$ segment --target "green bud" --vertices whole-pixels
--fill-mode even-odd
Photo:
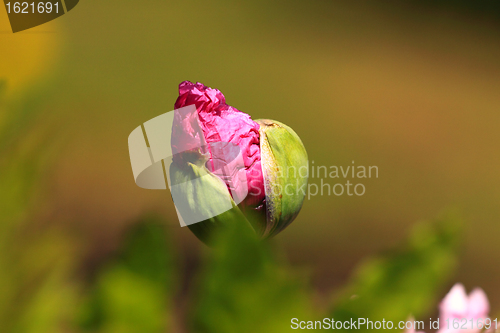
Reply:
[[[264,238],[272,237],[287,227],[297,216],[302,206],[306,194],[308,178],[308,159],[306,150],[297,134],[289,127],[277,121],[264,119],[255,121],[260,125],[260,146],[261,162],[265,188],[266,211],[261,213],[248,209],[242,210],[235,204],[225,183],[206,168],[207,156],[197,151],[184,152],[184,163],[180,166],[174,162],[170,166],[170,175],[172,196],[176,198],[176,207],[183,219],[187,221],[202,221],[196,223],[188,224],[188,228],[203,242],[209,244],[212,236],[219,228],[226,228],[232,223],[241,224],[253,232]]]

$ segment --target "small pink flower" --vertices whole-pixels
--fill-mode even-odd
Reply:
[[[478,320],[481,320],[483,324],[488,316],[489,310],[489,302],[485,293],[482,289],[478,288],[474,289],[468,296],[463,285],[458,283],[450,291],[441,302],[440,307],[440,328],[439,333],[474,333],[483,331],[477,327]],[[465,322],[467,329],[458,328],[458,329],[453,328],[453,321],[460,323],[460,327]]]

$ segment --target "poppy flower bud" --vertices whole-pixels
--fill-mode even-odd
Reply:
[[[226,104],[224,95],[218,90],[207,87],[202,84],[185,81],[179,85],[179,96],[176,102],[171,141],[173,157],[169,172],[172,183],[184,185],[172,187],[174,201],[181,217],[186,221],[189,228],[201,241],[208,242],[212,233],[231,223],[240,223],[248,225],[261,237],[269,237],[275,235],[291,223],[298,214],[304,200],[308,174],[307,153],[300,139],[292,129],[285,125],[276,121],[266,120],[253,121],[250,116]],[[195,105],[196,113],[185,113],[185,107]]]

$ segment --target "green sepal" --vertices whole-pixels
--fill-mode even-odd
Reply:
[[[187,223],[188,228],[194,233],[196,237],[209,246],[214,233],[217,233],[219,228],[226,228],[232,223],[239,223],[246,226],[254,233],[254,229],[233,200],[225,183],[206,168],[205,163],[207,159],[205,155],[199,154],[199,158],[190,158],[190,160],[179,164],[175,162],[170,165],[170,176],[172,196],[175,198],[175,205],[182,218],[186,221],[190,221],[193,217],[200,216],[214,216],[199,222],[191,224]],[[230,201],[230,209],[225,210]],[[183,186],[174,186],[179,184]],[[222,211],[222,213],[216,213]]]
[[[270,237],[277,234],[289,225],[297,216],[302,206],[307,191],[308,173],[308,157],[304,145],[298,136],[289,126],[277,121],[265,119],[255,120],[260,126],[260,137],[261,159],[266,195],[267,226],[263,237]]]

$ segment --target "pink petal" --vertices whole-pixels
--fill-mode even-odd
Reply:
[[[260,152],[260,145],[259,124],[253,121],[250,116],[226,104],[225,97],[219,90],[208,87],[200,83],[192,83],[184,80],[179,86],[179,96],[175,104],[176,109],[195,104],[204,139],[210,152],[210,158],[206,165],[210,171],[220,170],[220,174],[216,173],[225,183],[236,201],[239,201],[241,195],[247,191],[248,194],[241,204],[242,208],[248,207],[261,210],[265,202],[265,194]],[[216,157],[211,150],[212,145],[219,142],[232,144],[238,146],[241,152],[241,157],[244,167],[240,168],[240,163],[232,163],[226,157],[232,154],[220,153]],[[180,119],[177,121],[179,129],[184,126],[188,136],[181,141],[188,146],[192,145],[192,141],[200,141],[195,132],[190,126],[196,121]],[[188,147],[176,147],[180,152]],[[228,163],[224,168],[220,163]],[[182,146],[179,142],[178,146]]]
[[[445,296],[440,305],[440,314],[441,320],[445,320],[448,318],[462,318],[466,317],[468,310],[468,298],[465,289],[463,285],[459,283],[456,283],[447,295]]]
[[[489,311],[490,311],[488,298],[483,290],[479,288],[475,288],[470,294],[468,300],[468,317],[476,318],[480,318],[484,319],[487,318]]]

